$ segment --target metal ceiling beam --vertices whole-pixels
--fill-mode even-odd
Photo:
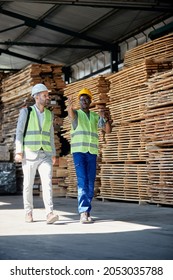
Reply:
[[[4,14],[11,17],[16,18],[22,21],[24,21],[26,26],[29,26],[33,28],[36,28],[36,26],[40,26],[54,31],[66,34],[73,37],[76,37],[82,40],[88,41],[95,44],[105,47],[110,48],[112,47],[112,45],[101,40],[76,32],[72,31],[68,29],[57,26],[47,23],[42,20],[36,20],[29,17],[24,16],[10,11],[4,10],[4,9],[0,7],[0,13]]]
[[[33,62],[40,64],[46,64],[49,62],[46,62],[41,59],[37,59],[23,55],[17,53],[2,49],[0,49],[0,56],[3,52],[4,53],[11,56],[20,58],[21,59],[22,59]]]
[[[100,46],[92,45],[80,45],[64,44],[46,43],[38,43],[34,42],[34,43],[29,42],[25,42],[7,41],[3,41],[5,42],[0,42],[0,45],[4,45],[11,46],[15,45],[19,46],[23,46],[40,47],[50,47],[55,48],[53,47],[60,48],[64,48],[81,49],[92,49],[106,51],[110,51],[110,48]]]
[[[0,33],[6,32],[13,29],[19,28],[25,26],[24,22],[23,24],[21,24],[8,28],[1,30],[0,29]]]
[[[112,8],[137,10],[154,11],[159,11],[168,12],[173,9],[172,2],[171,0],[161,0],[149,1],[145,0],[141,1],[140,0],[136,1],[134,1],[120,0],[122,1],[110,0],[105,1],[101,0],[95,0],[91,1],[87,0],[70,0],[72,1],[66,0],[53,0],[55,1],[47,0],[39,0],[31,0],[29,1],[34,3],[51,4],[67,5],[80,6],[86,6],[100,8]]]
[[[12,68],[14,69],[10,68],[0,68],[0,72],[5,72],[3,71],[7,72],[5,71],[10,72],[8,71],[13,72],[18,72],[19,70],[20,69],[16,69]]]

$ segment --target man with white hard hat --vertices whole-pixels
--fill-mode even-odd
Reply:
[[[38,93],[41,92],[47,91],[45,92],[49,91],[48,90],[46,86],[43,84],[40,83],[36,84],[36,85],[32,87],[32,91],[31,95],[33,96]]]
[[[58,220],[58,216],[53,213],[52,184],[52,171],[53,165],[56,161],[56,153],[54,139],[53,114],[45,107],[50,103],[50,99],[47,87],[43,84],[39,83],[34,85],[32,89],[31,95],[35,100],[35,104],[30,107],[30,114],[28,108],[22,108],[19,115],[16,132],[16,153],[15,158],[16,162],[22,162],[22,166],[24,178],[23,183],[23,198],[25,213],[25,222],[33,222],[33,186],[37,169],[40,176],[42,186],[43,196],[43,200],[46,212],[46,220],[47,224],[52,224]]]

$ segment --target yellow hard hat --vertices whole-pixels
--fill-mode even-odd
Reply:
[[[85,88],[83,88],[83,89],[79,91],[78,96],[79,100],[80,98],[80,96],[84,94],[88,95],[92,100],[92,96],[93,98],[91,91],[89,89]]]

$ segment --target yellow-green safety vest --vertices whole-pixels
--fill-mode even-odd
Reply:
[[[98,154],[98,124],[99,116],[97,113],[90,111],[90,118],[86,115],[87,114],[80,109],[78,111],[77,109],[78,119],[78,124],[76,129],[74,130],[72,125],[71,128],[71,153],[79,152],[83,152],[84,153],[89,152],[92,154]]]
[[[32,107],[31,105],[32,110],[30,114],[30,116],[27,129],[26,134],[24,138],[24,150],[28,149],[32,151],[37,151],[41,149],[41,148],[46,151],[49,152],[51,152],[52,151],[50,139],[50,132],[52,121],[52,114],[49,110],[45,108],[44,111],[44,119],[42,129],[40,128],[38,119],[37,115],[36,110],[33,105]]]

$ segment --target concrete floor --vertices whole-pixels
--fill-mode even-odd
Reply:
[[[3,260],[173,260],[173,207],[166,207],[148,204],[140,205],[137,203],[109,201],[93,200],[93,207],[92,214],[95,220],[94,224],[79,224],[79,216],[77,212],[77,198],[54,198],[54,210],[60,215],[60,220],[53,225],[47,225],[45,221],[45,213],[43,205],[42,198],[38,196],[34,196],[34,223],[29,224],[24,222],[24,215],[23,204],[21,195],[0,196],[0,259]]]

